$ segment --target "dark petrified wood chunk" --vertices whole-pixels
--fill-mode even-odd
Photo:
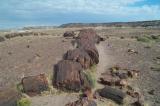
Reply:
[[[65,89],[73,91],[79,91],[81,88],[81,83],[80,72],[82,69],[82,67],[80,63],[69,60],[64,60],[60,61],[55,67],[54,74],[54,83],[56,87],[63,89]]]
[[[16,102],[19,98],[20,99],[21,96],[20,93],[17,93],[19,92],[14,89],[10,89],[6,88],[8,89],[0,90],[0,106],[16,106]]]
[[[84,29],[82,30],[81,30],[77,38],[78,39],[82,40],[83,39],[88,39],[86,40],[90,41],[95,44],[95,43],[99,43],[100,41],[100,37],[97,35],[95,30],[91,29]]]
[[[22,79],[22,83],[25,94],[26,93],[31,96],[38,94],[39,94],[44,91],[48,90],[49,86],[48,88],[48,82],[46,77],[45,74],[41,74],[36,76],[31,76],[25,77]]]
[[[70,60],[78,62],[82,65],[83,69],[84,67],[85,69],[90,67],[91,65],[91,59],[87,52],[82,49],[78,48],[77,49],[71,50],[70,50],[65,54],[64,59],[66,60]]]
[[[63,36],[66,37],[74,37],[75,33],[72,31],[68,31],[66,32],[65,32]]]
[[[126,98],[126,94],[120,90],[118,89],[113,88],[109,86],[104,87],[103,89],[99,90],[99,92],[100,96],[110,99],[111,99],[120,104],[122,104],[124,101],[125,96]]]

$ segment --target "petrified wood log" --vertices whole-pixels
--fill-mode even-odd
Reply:
[[[82,67],[80,63],[68,60],[63,60],[59,62],[55,67],[54,78],[54,83],[52,83],[56,85],[55,86],[61,89],[65,90],[65,89],[73,91],[78,91],[80,90],[82,85],[81,86],[81,82],[80,71],[82,71]]]
[[[31,96],[38,94],[39,94],[44,91],[48,90],[49,87],[47,79],[45,75],[46,74],[42,74],[35,76],[31,76],[25,77],[22,79],[22,83],[24,91],[24,92]]]
[[[113,88],[109,86],[105,86],[103,89],[99,90],[99,92],[100,96],[113,100],[118,103],[121,104],[123,103],[126,96],[126,94],[120,90],[118,89]]]
[[[78,49],[70,50],[64,55],[64,59],[66,60],[70,60],[78,62],[82,65],[82,67],[86,69],[87,68],[89,68],[92,64],[91,65],[92,60],[86,51],[82,50],[84,49],[76,48]]]

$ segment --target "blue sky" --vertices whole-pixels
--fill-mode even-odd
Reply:
[[[59,25],[65,23],[70,23],[79,22],[88,23],[92,22],[96,23],[101,22],[110,22],[131,21],[152,20],[156,20],[160,19],[160,0],[0,0],[0,29],[7,28],[12,28],[28,26]]]

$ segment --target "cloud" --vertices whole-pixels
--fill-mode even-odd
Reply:
[[[6,22],[15,24],[18,23],[21,25],[24,23],[28,24],[37,24],[54,23],[59,22],[57,23],[78,22],[94,22],[121,21],[128,21],[143,20],[160,19],[160,4],[150,4],[146,2],[150,0],[0,0],[1,5],[0,8],[0,23],[5,23]]]
[[[3,10],[8,9],[8,11],[16,14],[17,15],[21,15],[25,14],[30,15],[37,13],[48,12],[53,13],[57,12],[61,13],[74,12],[82,12],[94,14],[99,14],[120,15],[126,15],[143,13],[144,14],[155,14],[159,13],[160,7],[159,5],[145,5],[139,6],[133,5],[140,2],[144,2],[146,0],[93,0],[51,0],[14,0],[6,1],[2,0],[3,5],[0,8],[0,10]]]

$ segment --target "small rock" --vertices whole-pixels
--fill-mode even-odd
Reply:
[[[74,37],[75,35],[74,31],[68,31],[66,32],[65,32],[63,36],[66,37]]]
[[[30,48],[30,45],[25,46],[28,48]]]
[[[116,83],[118,83],[120,79],[119,77],[110,75],[111,74],[107,74],[102,77],[100,79],[99,83],[106,85],[116,85]]]
[[[6,41],[4,40],[6,39],[0,36],[0,42]]]
[[[137,77],[139,73],[139,71],[137,70],[131,70],[129,71],[128,72],[128,76],[132,78],[135,77]]]
[[[155,90],[151,90],[148,92],[150,95],[154,95],[155,93],[154,94]]]
[[[88,100],[87,98],[83,98],[81,99],[71,103],[66,104],[65,106],[97,106],[97,103],[96,102],[92,100]]]
[[[134,54],[138,54],[138,52],[133,49],[128,49],[128,53]]]

